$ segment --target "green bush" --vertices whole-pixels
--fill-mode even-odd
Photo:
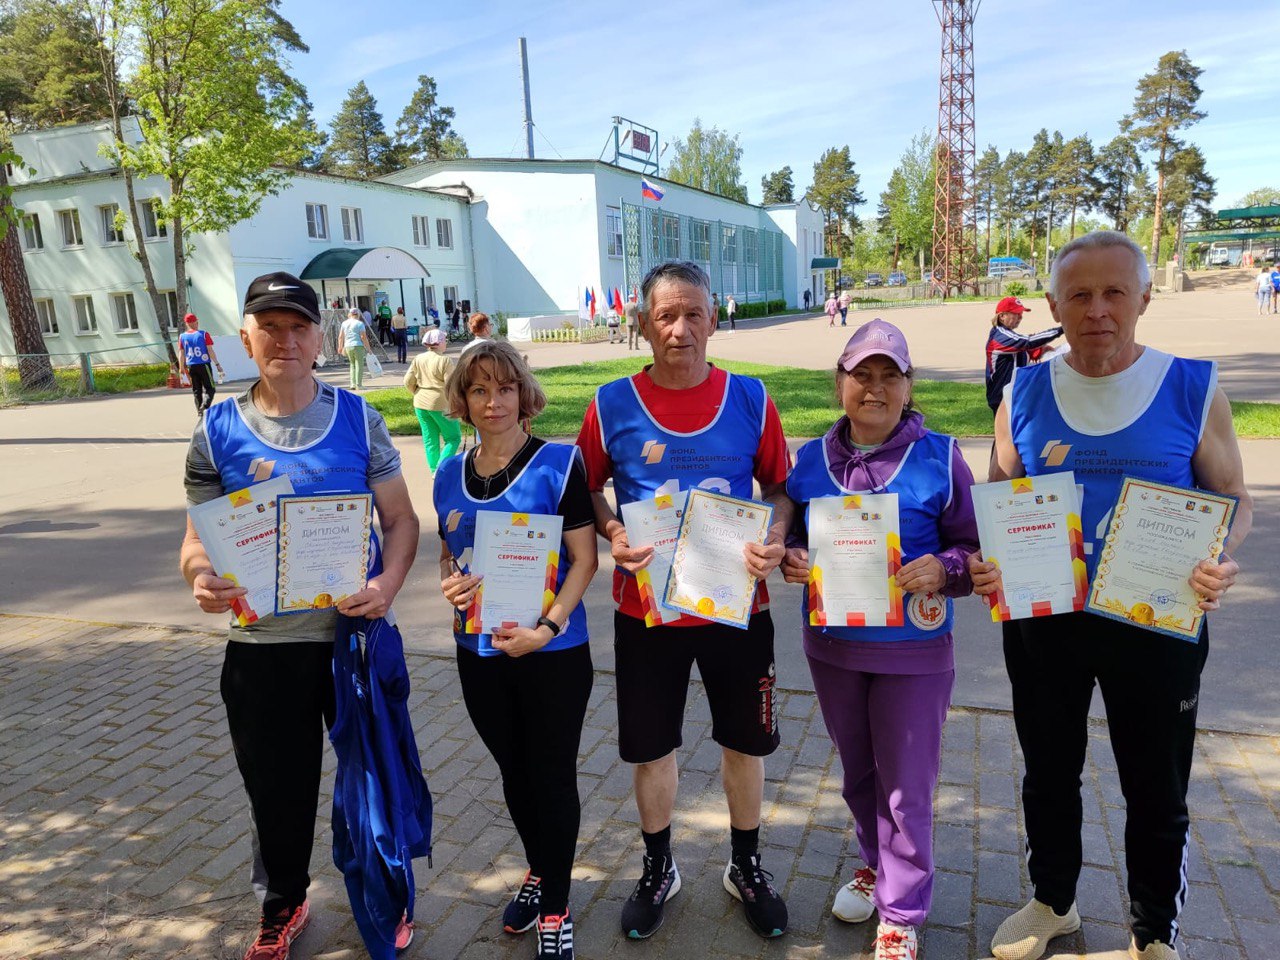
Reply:
[[[1004,295],[1018,297],[1025,295],[1029,291],[1026,284],[1020,281],[1011,281],[1004,285]]]
[[[759,318],[787,311],[786,300],[778,299],[777,300],[745,302],[737,304],[736,319],[740,320],[744,319]],[[723,305],[720,309],[720,322],[727,322],[727,312]]]

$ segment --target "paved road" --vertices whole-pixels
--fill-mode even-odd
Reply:
[[[0,614],[0,844],[0,960],[91,958],[239,960],[256,917],[256,903],[246,889],[249,855],[247,817],[216,687],[223,641],[217,634],[162,627],[132,627]],[[721,885],[728,829],[705,697],[696,681],[684,730],[681,785],[673,843],[684,880],[663,929],[644,945],[625,941],[618,930],[620,907],[638,877],[640,842],[628,768],[617,759],[612,676],[598,670],[584,730],[579,782],[585,808],[572,896],[578,957],[593,960],[629,955],[671,960],[761,958],[772,960],[869,959],[873,925],[841,925],[827,913],[836,890],[857,866],[847,810],[839,796],[840,770],[811,692],[784,691],[778,705],[784,744],[767,762],[762,857],[790,904],[791,932],[779,941],[763,941],[750,931]],[[423,763],[435,797],[434,870],[417,860],[419,936],[406,960],[484,960],[529,957],[530,942],[500,933],[500,912],[524,874],[520,846],[503,806],[497,772],[466,717],[451,658],[410,651],[411,709]],[[1183,943],[1186,960],[1267,960],[1280,955],[1280,829],[1272,799],[1280,774],[1280,739],[1206,734],[1199,737],[1191,799],[1194,822]],[[1008,714],[953,708],[945,730],[935,829],[936,896],[923,940],[922,960],[984,958],[995,925],[1030,894],[1020,847],[1019,759]],[[1120,958],[1127,941],[1122,865],[1123,809],[1104,726],[1093,726],[1084,778],[1085,865],[1078,893],[1084,925],[1080,933],[1057,941],[1050,958]],[[332,756],[323,783],[312,873],[313,922],[295,947],[294,957],[351,960],[364,956],[338,875],[328,859]]]

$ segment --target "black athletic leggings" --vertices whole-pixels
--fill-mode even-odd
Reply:
[[[523,843],[531,872],[542,879],[540,911],[549,915],[563,914],[567,906],[580,820],[580,800],[577,788],[577,760],[582,728],[593,678],[589,646],[585,643],[565,650],[532,653],[515,659],[504,655],[486,658],[459,646],[457,659],[464,700],[473,724],[500,768],[507,808]]]
[[[206,363],[189,364],[187,369],[197,410],[207,409],[212,403],[216,394],[211,365]]]

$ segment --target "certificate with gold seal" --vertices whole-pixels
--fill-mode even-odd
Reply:
[[[737,498],[700,488],[689,491],[662,602],[667,607],[704,619],[745,629],[749,622],[758,580],[747,571],[744,551],[748,543],[764,544],[774,509],[770,505],[752,500]]]
[[[1205,615],[1188,580],[1199,561],[1221,556],[1238,501],[1233,497],[1201,490],[1176,487],[1132,477],[1125,477],[1113,511],[1086,605],[1087,611],[1125,621],[1144,628],[1197,643]]]
[[[823,627],[902,626],[904,622],[903,593],[895,579],[901,566],[898,495],[892,493],[818,497],[809,502],[808,519],[810,572],[808,586],[809,625]]]
[[[282,615],[331,609],[342,600],[364,589],[367,581],[372,524],[372,493],[348,493],[342,494],[284,496],[278,497],[279,527],[277,550],[275,614]]]

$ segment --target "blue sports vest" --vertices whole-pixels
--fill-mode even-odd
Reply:
[[[556,515],[575,458],[582,456],[576,446],[547,442],[535,452],[531,460],[503,493],[488,500],[476,500],[465,490],[464,473],[465,454],[454,455],[439,465],[433,487],[433,501],[444,532],[445,543],[463,568],[469,572],[475,535],[476,513],[481,510]],[[552,651],[570,648],[588,642],[585,608],[580,601],[561,631],[541,650]],[[455,610],[453,630],[457,644],[483,656],[501,656],[502,652],[493,648],[490,634],[469,634],[465,632],[462,611]],[[562,538],[556,586],[557,594],[562,587],[569,568],[568,554]]]
[[[1216,386],[1216,366],[1213,362],[1169,357],[1167,369],[1151,403],[1119,431],[1098,436],[1075,431],[1059,407],[1052,380],[1053,362],[1021,368],[1014,379],[1010,415],[1012,439],[1028,476],[1074,470],[1076,481],[1083,484],[1082,528],[1088,573],[1092,577],[1124,475],[1185,487],[1196,486],[1190,460],[1200,440],[1209,401]]]
[[[306,447],[289,449],[270,444],[251,429],[241,414],[238,401],[218,403],[210,407],[205,414],[204,427],[213,463],[220,475],[224,491],[231,492],[264,480],[288,476],[296,494],[305,495],[339,492],[370,492],[367,476],[370,459],[370,447],[364,399],[350,392],[337,390],[320,384],[315,402],[332,406],[332,419],[324,435]],[[380,547],[376,529],[371,534],[370,572],[381,569]]]
[[[186,366],[209,364],[211,360],[206,342],[206,332],[197,330],[183,333],[179,336],[180,346],[184,353]]]
[[[928,432],[908,448],[896,472],[884,487],[874,490],[847,490],[836,481],[827,463],[825,437],[806,442],[797,452],[795,465],[787,481],[787,492],[794,501],[804,506],[806,523],[809,515],[809,501],[821,497],[860,493],[897,493],[903,565],[926,554],[937,554],[942,548],[937,524],[951,497],[951,467],[953,438]],[[886,642],[930,639],[951,632],[954,616],[951,598],[935,597],[945,602],[945,616],[930,630],[913,623],[911,594],[904,598],[904,625],[896,627],[808,627],[823,636],[843,640]],[[808,591],[802,592],[802,623],[809,624]]]
[[[660,426],[644,406],[631,377],[611,382],[598,389],[595,402],[601,425],[603,446],[612,461],[616,509],[626,503],[653,498],[659,491],[672,494],[698,486],[749,500],[753,495],[754,456],[763,432],[766,409],[766,392],[761,380],[726,373],[726,389],[716,418],[707,426],[691,433],[673,433]]]

